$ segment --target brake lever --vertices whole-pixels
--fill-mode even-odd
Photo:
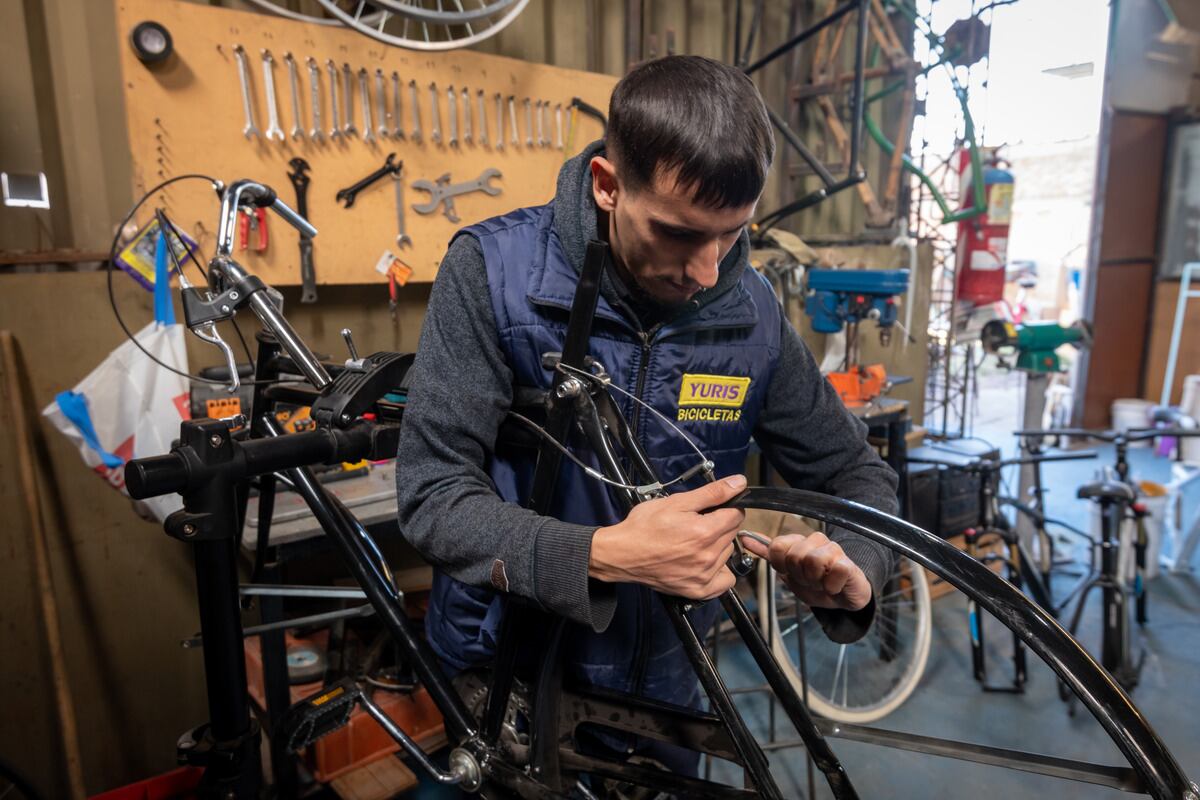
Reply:
[[[227,392],[234,395],[240,387],[240,379],[233,350],[219,335],[214,322],[209,321],[190,328],[193,334],[202,340],[218,347],[224,355],[231,377]]]

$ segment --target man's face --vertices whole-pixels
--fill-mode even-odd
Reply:
[[[643,292],[658,302],[668,306],[681,306],[702,289],[712,288],[717,282],[719,264],[736,242],[742,230],[753,218],[757,202],[737,208],[716,209],[696,203],[693,197],[693,187],[676,185],[674,174],[658,174],[651,184],[632,192],[619,180],[614,163],[598,155],[591,160],[594,196],[598,207],[609,215],[609,243],[616,259]]]

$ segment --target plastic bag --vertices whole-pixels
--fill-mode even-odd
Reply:
[[[165,454],[179,435],[180,422],[189,418],[189,380],[156,364],[127,339],[70,391],[62,392],[41,413],[77,446],[84,462],[116,489],[127,495],[124,479],[124,464],[130,459]],[[138,343],[166,365],[187,373],[183,326],[175,323],[165,274],[156,287],[156,319],[136,334]],[[143,501],[148,510],[160,521],[183,505],[178,494]]]

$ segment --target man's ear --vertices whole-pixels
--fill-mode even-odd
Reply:
[[[595,156],[589,161],[593,180],[593,193],[595,202],[598,208],[607,213],[612,213],[615,208],[619,188],[615,165],[607,159],[601,156]]]

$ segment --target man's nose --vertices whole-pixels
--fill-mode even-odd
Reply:
[[[693,252],[685,267],[685,274],[688,279],[698,284],[706,290],[716,285],[719,265],[719,241],[715,239],[706,243]]]

